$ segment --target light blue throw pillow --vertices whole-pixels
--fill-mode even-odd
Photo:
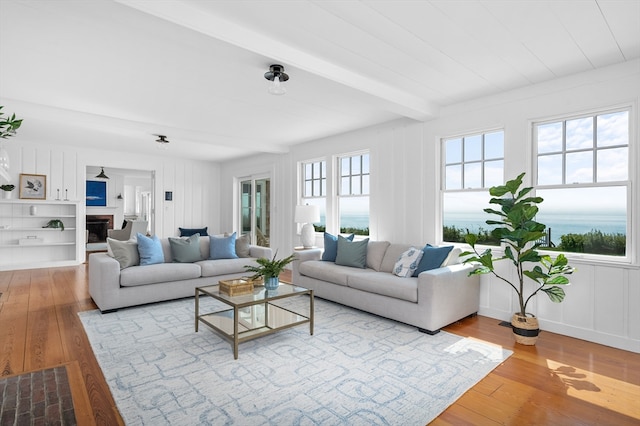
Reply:
[[[422,249],[424,253],[413,276],[418,276],[421,272],[434,269],[441,267],[443,263],[446,259],[453,248],[452,246],[435,247],[428,244]]]
[[[209,259],[213,260],[218,259],[231,259],[238,258],[236,251],[236,231],[232,235],[225,237],[210,236],[210,254]]]
[[[353,242],[341,236],[338,236],[337,247],[337,253],[335,263],[339,265],[361,268],[366,268],[366,257],[369,238],[359,241]]]
[[[149,237],[137,232],[136,236],[140,261],[140,265],[148,265],[164,263],[164,256],[160,239],[156,235]]]
[[[174,262],[185,263],[190,263],[202,260],[200,250],[200,235],[196,233],[186,238],[169,237],[168,239],[170,244],[171,251]]]
[[[335,262],[336,260],[338,244],[338,237],[326,232],[324,234],[324,250],[322,256],[322,261],[326,261]],[[345,238],[349,241],[353,241],[354,237],[354,233]]]

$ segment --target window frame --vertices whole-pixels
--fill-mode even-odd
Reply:
[[[341,200],[366,197],[368,200],[367,217],[368,215],[368,234],[356,234],[356,239],[367,238],[371,233],[370,210],[371,184],[371,154],[369,150],[358,151],[340,154],[334,156],[336,169],[334,174],[336,178],[335,187],[335,222],[338,233],[341,233],[342,225],[340,220],[341,214],[340,208],[341,206]],[[350,158],[350,174],[342,174],[342,160],[346,158]],[[349,194],[342,194],[342,179],[349,176]],[[359,177],[360,193],[353,195],[353,181],[354,177]],[[359,173],[352,173],[353,167],[352,159],[360,156]],[[364,164],[363,157],[368,155],[368,172],[364,173]],[[368,191],[364,194],[364,176],[368,176]]]
[[[599,108],[581,112],[568,114],[557,114],[552,116],[530,121],[531,149],[532,153],[531,178],[533,188],[532,195],[542,190],[620,187],[626,188],[626,244],[624,256],[616,256],[603,254],[548,250],[541,248],[537,250],[550,255],[562,253],[570,260],[581,260],[596,264],[632,264],[637,255],[637,241],[631,238],[633,229],[640,224],[632,217],[638,202],[632,191],[636,179],[632,166],[632,161],[637,155],[637,149],[634,143],[634,131],[636,127],[636,105],[625,104],[616,106]],[[615,145],[598,147],[597,140],[597,117],[600,116],[624,111],[628,112],[628,139],[626,145]],[[597,152],[621,147],[627,147],[627,179],[597,182]],[[567,150],[566,122],[589,117],[593,118],[593,145],[589,148],[573,149]],[[567,152],[571,153],[584,152],[593,152],[592,165],[592,182],[575,182],[567,183],[566,156]],[[538,126],[548,124],[558,123],[562,123],[562,151],[545,152],[541,156],[538,152]],[[539,176],[538,157],[562,154],[562,183],[546,184],[538,184]]]
[[[450,241],[445,241],[444,237],[445,215],[445,196],[449,193],[485,193],[487,196],[486,200],[488,205],[490,186],[486,186],[485,171],[485,162],[502,160],[502,182],[504,182],[506,159],[505,161],[506,139],[506,135],[505,126],[493,127],[482,130],[472,131],[439,138],[440,153],[440,165],[441,169],[440,178],[440,226],[438,231],[442,242],[454,244],[467,244],[462,242]],[[485,158],[485,145],[484,143],[486,135],[501,132],[502,132],[502,157],[492,158],[489,159]],[[468,163],[477,163],[481,164],[481,182],[483,186],[471,188],[466,188],[464,184],[464,165]],[[468,137],[475,137],[482,136],[481,151],[481,160],[464,161],[464,139]],[[446,174],[448,165],[461,165],[461,188],[447,189],[447,176]],[[447,153],[446,141],[461,139],[461,161],[457,162],[447,163],[446,159]],[[501,245],[487,245],[479,243],[475,246],[482,247],[490,247],[493,249],[500,249]],[[484,224],[489,217],[481,222]]]

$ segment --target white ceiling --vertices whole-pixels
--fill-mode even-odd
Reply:
[[[288,146],[404,117],[419,121],[436,118],[440,107],[640,57],[640,0],[408,0],[319,1],[308,0],[180,1],[128,0],[0,0],[0,104],[25,120],[18,137],[76,145],[219,161],[259,153],[287,152]],[[285,96],[268,95],[264,73],[272,63],[281,63],[290,77]],[[153,134],[166,134],[171,142],[168,151],[156,151]]]

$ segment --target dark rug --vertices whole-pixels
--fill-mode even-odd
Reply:
[[[0,378],[0,425],[77,425],[71,392],[68,380],[66,367],[61,366],[55,368],[47,369],[5,378]]]

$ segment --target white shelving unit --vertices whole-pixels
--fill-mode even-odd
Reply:
[[[74,201],[14,200],[0,200],[0,270],[7,270],[76,265],[83,261],[84,240],[82,236],[86,233],[79,226],[79,203]],[[64,225],[64,230],[57,228],[42,228],[52,219],[60,219]]]

